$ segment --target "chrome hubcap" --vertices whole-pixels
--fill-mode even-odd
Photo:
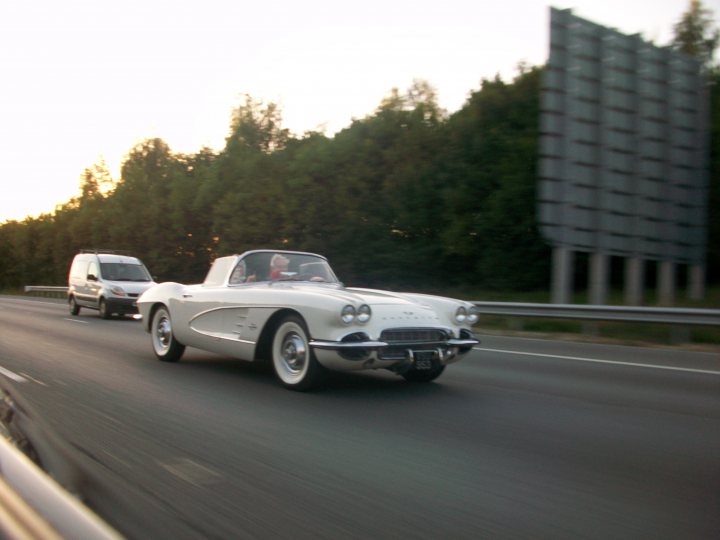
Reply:
[[[169,345],[171,340],[172,332],[170,321],[167,318],[163,317],[158,323],[156,331],[156,335],[158,343],[162,348],[167,348]]]
[[[305,364],[307,351],[305,342],[300,336],[294,333],[292,333],[285,336],[281,349],[282,358],[288,369],[293,372],[298,372],[302,370]]]

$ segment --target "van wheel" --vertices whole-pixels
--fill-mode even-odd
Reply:
[[[75,296],[70,296],[68,301],[69,305],[69,311],[71,315],[75,316],[79,314],[80,312],[80,307],[77,303],[74,297]]]
[[[107,303],[104,298],[103,300],[101,297],[99,304],[99,316],[103,319],[110,319],[112,314],[108,311]]]

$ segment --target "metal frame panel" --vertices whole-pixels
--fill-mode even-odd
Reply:
[[[591,252],[601,251],[609,254],[694,264],[704,264],[706,245],[709,133],[707,116],[708,92],[699,61],[670,49],[657,47],[644,41],[637,35],[626,35],[575,16],[570,11],[551,8],[550,55],[543,81],[541,102],[538,216],[542,233],[552,246]]]

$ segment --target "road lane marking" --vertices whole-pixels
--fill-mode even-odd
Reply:
[[[221,475],[214,471],[188,458],[178,458],[169,463],[158,462],[160,466],[172,474],[197,487],[214,484],[220,481]]]
[[[720,371],[707,370],[650,364],[646,364],[630,362],[607,360],[568,356],[557,355],[538,353],[514,351],[474,347],[473,350],[481,351],[530,356],[553,358],[565,360],[580,361],[594,363],[618,365],[633,367],[637,367],[675,371],[715,375],[720,375]]]
[[[85,324],[89,324],[89,322],[76,319],[68,318],[64,318],[64,320],[77,323]]]
[[[22,372],[18,373],[24,377],[42,386],[48,386],[47,384],[33,377],[26,373]]]
[[[1,366],[0,367],[0,374],[4,375],[9,378],[17,382],[28,382],[28,379],[25,378]]]

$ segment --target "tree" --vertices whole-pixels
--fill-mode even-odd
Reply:
[[[674,27],[673,46],[680,51],[700,59],[706,69],[712,68],[714,63],[713,59],[715,51],[720,41],[720,30],[715,26],[711,11],[703,7],[700,0],[690,0],[688,9]]]
[[[246,94],[244,103],[233,110],[231,124],[231,132],[227,140],[227,147],[239,146],[268,153],[284,148],[289,138],[289,130],[282,128],[282,114],[280,108],[274,103],[264,104]]]
[[[700,0],[691,0],[688,8],[674,28],[673,45],[679,50],[696,57],[701,61],[708,77],[710,100],[710,169],[708,215],[708,247],[707,260],[708,278],[710,282],[716,282],[720,277],[720,212],[718,204],[720,200],[720,69],[713,59],[714,53],[720,42],[720,30],[715,26],[711,12],[702,6]]]
[[[532,289],[544,286],[548,279],[550,252],[539,233],[536,220],[537,157],[541,68],[523,68],[511,85],[499,79],[484,80],[480,91],[473,93],[463,109],[453,115],[447,125],[447,155],[440,159],[445,162],[446,187],[442,193],[446,213],[455,217],[443,232],[442,241],[448,262],[446,266],[464,283],[471,282],[486,288],[511,289]]]
[[[104,160],[101,160],[92,167],[86,168],[81,178],[80,189],[81,187],[81,200],[94,199],[101,199],[113,189],[114,182],[110,173]]]

